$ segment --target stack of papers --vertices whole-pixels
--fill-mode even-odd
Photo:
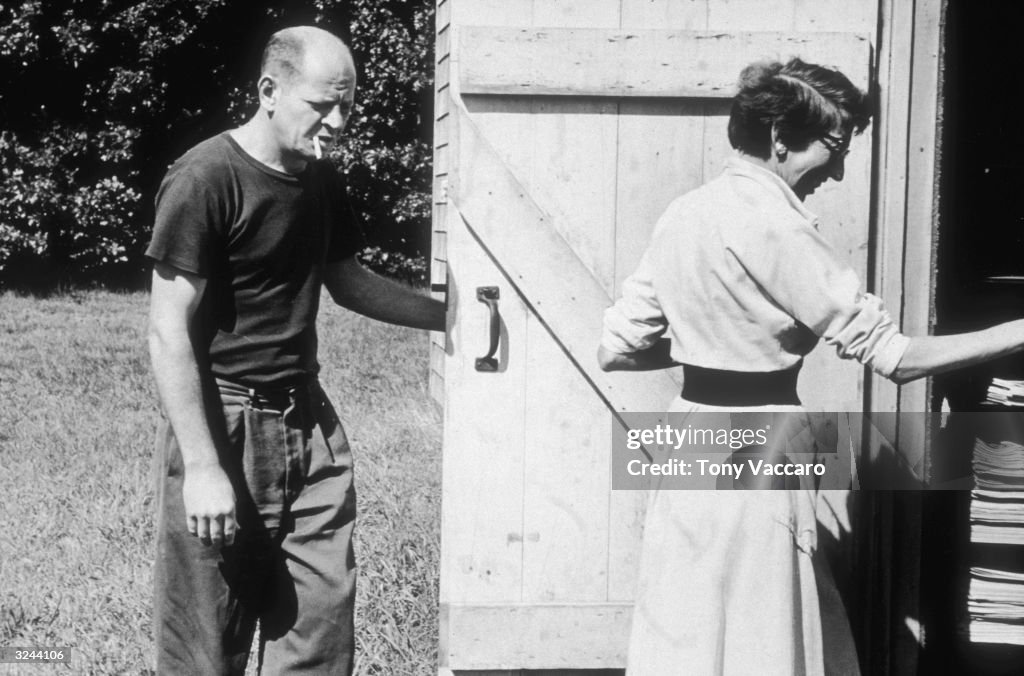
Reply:
[[[979,489],[973,491],[970,509],[971,531],[971,541],[996,544],[1024,545],[1024,491],[987,490]]]
[[[972,461],[976,488],[971,493],[970,517],[972,542],[1024,547],[1024,445],[1010,441],[988,442],[976,439]],[[969,634],[971,642],[1024,645],[1024,573],[981,567],[971,567],[968,597]],[[1022,381],[997,381],[989,391],[989,402],[993,400],[993,392],[997,386],[1002,388],[998,396],[1012,399],[1020,396]]]
[[[978,488],[994,491],[1024,491],[1024,445],[1008,441],[988,443],[978,438],[975,443],[972,463],[975,479],[975,484]]]
[[[974,642],[1024,645],[1024,573],[1014,573],[979,567],[972,567],[968,602],[970,640]]]
[[[1015,408],[1024,408],[1024,381],[1020,380],[1013,380],[997,378],[993,378],[987,392],[986,403],[995,404]]]

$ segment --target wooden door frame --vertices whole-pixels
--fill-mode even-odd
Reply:
[[[878,85],[878,114],[875,124],[876,161],[872,222],[874,226],[871,283],[907,335],[929,335],[935,327],[935,271],[939,226],[939,184],[941,171],[943,30],[947,0],[880,0],[876,81]],[[862,500],[855,558],[862,573],[858,586],[867,603],[856,631],[861,635],[867,673],[899,674],[916,673],[925,630],[920,623],[922,497],[920,493],[875,493]],[[932,408],[932,381],[925,379],[899,387],[871,375],[866,387],[865,410],[877,412],[924,413]],[[902,448],[926,449],[930,439],[923,425],[895,425],[891,432]]]
[[[927,335],[934,327],[935,261],[938,227],[940,141],[942,128],[941,83],[943,22],[946,0],[881,0],[877,70],[875,79],[878,83],[878,115],[875,124],[876,194],[873,200],[874,245],[872,284],[908,335]],[[871,411],[926,411],[930,409],[931,380],[922,380],[896,388],[875,377],[870,385],[868,403]]]

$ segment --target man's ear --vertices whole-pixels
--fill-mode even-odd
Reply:
[[[275,77],[269,74],[265,74],[260,77],[257,86],[258,96],[261,107],[273,113],[276,108],[280,92],[280,85]]]

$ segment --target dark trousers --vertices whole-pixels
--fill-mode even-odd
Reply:
[[[320,386],[314,381],[295,389],[258,392],[220,381],[206,408],[224,467],[234,486],[239,531],[232,546],[208,547],[187,532],[182,496],[183,467],[178,443],[166,419],[161,424],[157,439],[158,487],[158,529],[154,616],[158,674],[196,675],[243,674],[258,618],[260,622],[262,674],[351,674],[354,642],[353,614],[356,574],[352,537],[356,513],[351,454],[343,428]]]

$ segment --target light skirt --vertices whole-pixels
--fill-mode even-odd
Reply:
[[[817,541],[817,512],[827,515],[830,528],[839,524],[834,510],[824,508],[820,493],[810,490],[747,491],[653,490],[648,504],[626,674],[633,676],[799,675],[818,676],[826,673],[857,674],[856,658],[846,616],[827,570],[816,583],[814,552]],[[825,582],[822,592],[830,604],[825,614],[830,646],[837,646],[835,655],[825,656],[818,583]],[[669,411],[692,412],[711,409],[678,398]],[[761,411],[800,411],[800,407],[784,406],[742,410]],[[829,504],[845,503],[843,492],[829,491]]]

